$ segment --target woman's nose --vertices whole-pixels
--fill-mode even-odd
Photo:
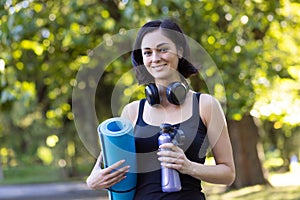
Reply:
[[[160,56],[159,52],[155,51],[153,51],[152,56],[152,62],[156,62],[160,61]]]

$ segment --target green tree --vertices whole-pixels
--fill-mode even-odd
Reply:
[[[37,2],[25,1],[19,3],[12,1],[6,1],[2,3],[5,10],[1,10],[1,38],[0,55],[5,64],[5,68],[1,73],[1,118],[5,119],[5,123],[1,125],[1,145],[3,149],[12,149],[19,163],[45,162],[56,163],[61,159],[67,161],[72,172],[75,165],[75,158],[79,152],[87,154],[81,150],[83,146],[76,134],[72,121],[74,116],[71,111],[71,95],[77,71],[81,65],[88,60],[87,52],[103,40],[99,36],[111,30],[115,22],[109,17],[109,13],[96,1],[83,2],[79,1],[65,1],[61,3],[53,1],[41,1]],[[57,146],[49,146],[47,138],[57,137]],[[67,150],[73,143],[76,147],[74,152]],[[56,160],[47,160],[54,152]],[[76,174],[74,171],[69,174]]]

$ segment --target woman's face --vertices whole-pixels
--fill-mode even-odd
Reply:
[[[145,35],[142,41],[141,46],[143,61],[144,64],[149,73],[156,79],[163,79],[172,77],[172,75],[178,75],[177,68],[179,59],[182,55],[182,49],[177,49],[175,44],[167,37],[163,35],[161,30],[156,30]]]

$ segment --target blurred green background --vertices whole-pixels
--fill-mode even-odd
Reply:
[[[80,67],[89,63],[89,53],[100,44],[107,41],[114,35],[132,29],[140,28],[146,21],[154,19],[171,18],[177,21],[187,35],[199,43],[208,53],[216,64],[218,72],[209,67],[202,70],[200,75],[190,78],[190,82],[194,89],[201,92],[209,92],[204,79],[209,79],[220,73],[224,83],[225,91],[217,84],[212,94],[217,97],[225,108],[234,152],[237,171],[237,180],[229,189],[234,190],[257,185],[266,185],[279,174],[289,175],[293,173],[299,175],[300,137],[300,15],[300,2],[290,0],[197,0],[187,1],[175,0],[171,1],[147,0],[128,1],[88,0],[69,0],[61,1],[47,0],[32,1],[0,0],[0,164],[0,184],[33,183],[61,181],[84,180],[92,168],[96,158],[84,146],[77,133],[74,123],[74,115],[72,111],[72,89],[78,86],[76,75]],[[110,101],[113,88],[122,75],[132,69],[129,53],[114,61],[104,72],[98,85],[95,101],[99,123],[112,116]],[[124,85],[135,87],[134,76],[129,74]],[[143,94],[141,87],[131,99],[140,98]],[[124,99],[120,99],[120,104],[132,94],[124,91]]]

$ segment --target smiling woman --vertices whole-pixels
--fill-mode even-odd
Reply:
[[[191,90],[186,79],[192,75],[197,74],[197,70],[190,61],[190,54],[189,46],[183,33],[177,24],[170,20],[155,20],[147,23],[139,30],[132,53],[132,61],[138,82],[146,85],[145,90],[146,98],[132,102],[126,105],[122,111],[121,118],[127,118],[133,125],[136,150],[137,170],[137,180],[135,200],[159,199],[174,200],[178,199],[205,200],[205,196],[202,191],[201,181],[231,185],[235,176],[235,171],[231,146],[224,114],[218,102],[214,97]],[[87,181],[88,186],[94,189],[110,188],[125,179],[130,166],[124,164],[124,160],[117,161],[104,169],[99,168],[104,154],[101,153]],[[159,144],[158,139],[162,131],[160,126],[166,122],[177,132],[182,131],[185,136],[185,142],[181,145],[171,142]],[[163,190],[165,181],[169,184],[169,179],[162,172],[166,168],[178,171],[181,184],[180,191],[174,192]],[[204,164],[209,144],[211,146],[216,164],[211,166]]]

